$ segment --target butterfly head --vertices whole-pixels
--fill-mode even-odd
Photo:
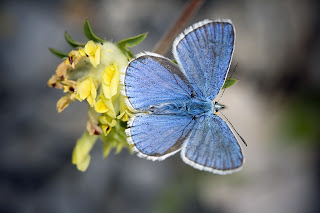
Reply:
[[[223,109],[224,107],[225,109],[225,105],[219,104],[218,102],[214,101],[212,101],[211,104],[211,111],[213,114],[217,114],[219,110]]]

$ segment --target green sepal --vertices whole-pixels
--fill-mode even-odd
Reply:
[[[238,80],[233,78],[230,78],[226,79],[226,80],[222,88],[223,89],[229,88],[230,87],[234,85]]]
[[[144,33],[136,36],[121,40],[122,41],[117,42],[118,47],[119,46],[123,46],[128,48],[129,47],[133,47],[139,44],[140,43],[146,38],[147,34],[148,33]]]
[[[68,43],[73,47],[75,48],[80,47],[84,47],[85,45],[86,44],[82,43],[76,41],[72,39],[70,34],[66,31],[64,35],[65,35],[65,38]]]
[[[129,58],[133,58],[134,57],[132,53],[132,52],[128,49],[135,46],[142,42],[145,39],[147,35],[147,33],[144,33],[136,36],[121,40],[122,41],[117,42],[117,45],[122,52]]]
[[[52,48],[49,48],[49,51],[56,56],[60,58],[64,58],[68,57],[68,53]]]
[[[107,158],[110,153],[110,152],[112,148],[112,144],[109,142],[107,142],[107,140],[104,135],[104,139],[106,140],[103,140],[103,157],[106,158]]]
[[[85,36],[90,40],[91,40],[95,42],[102,42],[100,43],[106,42],[105,40],[99,37],[93,33],[92,29],[88,20],[86,19],[84,23],[83,29],[84,31]]]
[[[107,158],[113,148],[115,149],[115,153],[117,154],[124,148],[128,148],[129,152],[132,153],[132,145],[130,145],[128,144],[126,139],[127,137],[125,133],[125,128],[127,127],[124,127],[123,122],[119,121],[118,121],[117,125],[114,127],[113,128],[107,136],[101,134],[100,137],[103,142],[103,157],[106,158]]]

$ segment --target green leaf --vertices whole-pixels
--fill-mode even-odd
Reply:
[[[60,58],[64,58],[68,57],[68,53],[52,48],[49,48],[49,51],[55,55]]]
[[[118,46],[122,46],[127,48],[129,47],[133,47],[139,44],[140,43],[146,38],[147,34],[148,33],[144,33],[130,38],[124,39],[118,42],[117,44]]]
[[[140,34],[140,35],[125,39],[122,40],[117,43],[117,45],[122,52],[128,57],[126,58],[132,58],[134,57],[132,53],[129,49],[129,47],[133,47],[137,45],[143,41],[146,38],[147,34],[148,33],[142,33],[144,34]]]
[[[117,143],[117,139],[116,141],[115,136],[117,134],[114,130],[113,128],[110,133],[106,136],[103,134],[100,135],[100,137],[103,142],[103,157],[106,158],[107,158],[110,153],[111,149],[115,147]]]
[[[234,85],[238,80],[233,78],[230,78],[226,79],[226,80],[222,88],[223,89],[229,88],[230,87]]]
[[[68,43],[73,47],[75,48],[79,47],[83,47],[86,45],[83,43],[77,42],[71,38],[71,36],[66,30],[65,34],[65,38]]]
[[[103,157],[106,158],[107,158],[110,153],[111,149],[112,149],[112,145],[110,143],[104,142],[103,145]]]
[[[132,145],[130,145],[128,144],[126,139],[127,137],[125,133],[126,126],[124,126],[122,125],[126,123],[120,121],[117,124],[111,131],[107,136],[101,134],[100,137],[103,142],[103,154],[104,158],[107,158],[110,153],[111,149],[116,149],[116,154],[118,154],[123,148],[127,148],[132,155]]]
[[[88,20],[86,19],[84,23],[84,33],[86,37],[90,40],[94,41],[95,42],[105,42],[105,40],[99,37],[93,33],[92,29]]]

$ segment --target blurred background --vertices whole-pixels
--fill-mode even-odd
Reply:
[[[62,95],[62,91],[47,87],[47,82],[61,61],[48,51],[48,46],[68,52],[72,48],[63,40],[66,29],[77,41],[86,41],[82,28],[84,20],[88,18],[96,34],[115,42],[145,32],[149,32],[147,39],[132,50],[134,54],[144,51],[151,51],[157,42],[178,16],[187,1],[183,0],[116,0],[103,0],[97,1],[81,0],[1,1],[0,14],[1,29],[0,34],[0,63],[1,67],[0,90],[1,103],[0,170],[0,212],[54,212],[82,213],[91,212],[215,212],[219,213],[282,212],[320,212],[319,196],[320,164],[320,130],[318,121],[320,117],[320,17],[318,1],[284,0],[280,1],[256,0],[237,1],[207,0],[188,25],[206,19],[231,18],[235,26],[237,39],[231,70],[238,64],[234,76],[239,80],[236,85],[227,89],[221,101],[227,108],[224,113],[247,142],[247,147],[241,144],[246,161],[243,170],[234,174],[221,176],[199,171],[183,163],[178,154],[162,162],[154,162],[138,158],[124,150],[119,155],[111,154],[103,160],[101,143],[97,143],[91,152],[92,160],[86,173],[79,172],[71,162],[72,149],[85,128],[87,117],[87,104],[76,102],[59,115],[56,111],[56,102]]]

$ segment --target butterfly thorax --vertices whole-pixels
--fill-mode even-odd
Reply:
[[[149,107],[148,112],[152,114],[162,114],[187,115],[198,116],[203,114],[210,113],[214,113],[216,112],[211,110],[215,109],[213,110],[218,110],[219,106],[223,106],[221,105],[212,105],[213,102],[209,100],[204,100],[193,98],[190,99],[181,101],[177,101],[169,103],[165,103],[157,105],[153,105]]]

